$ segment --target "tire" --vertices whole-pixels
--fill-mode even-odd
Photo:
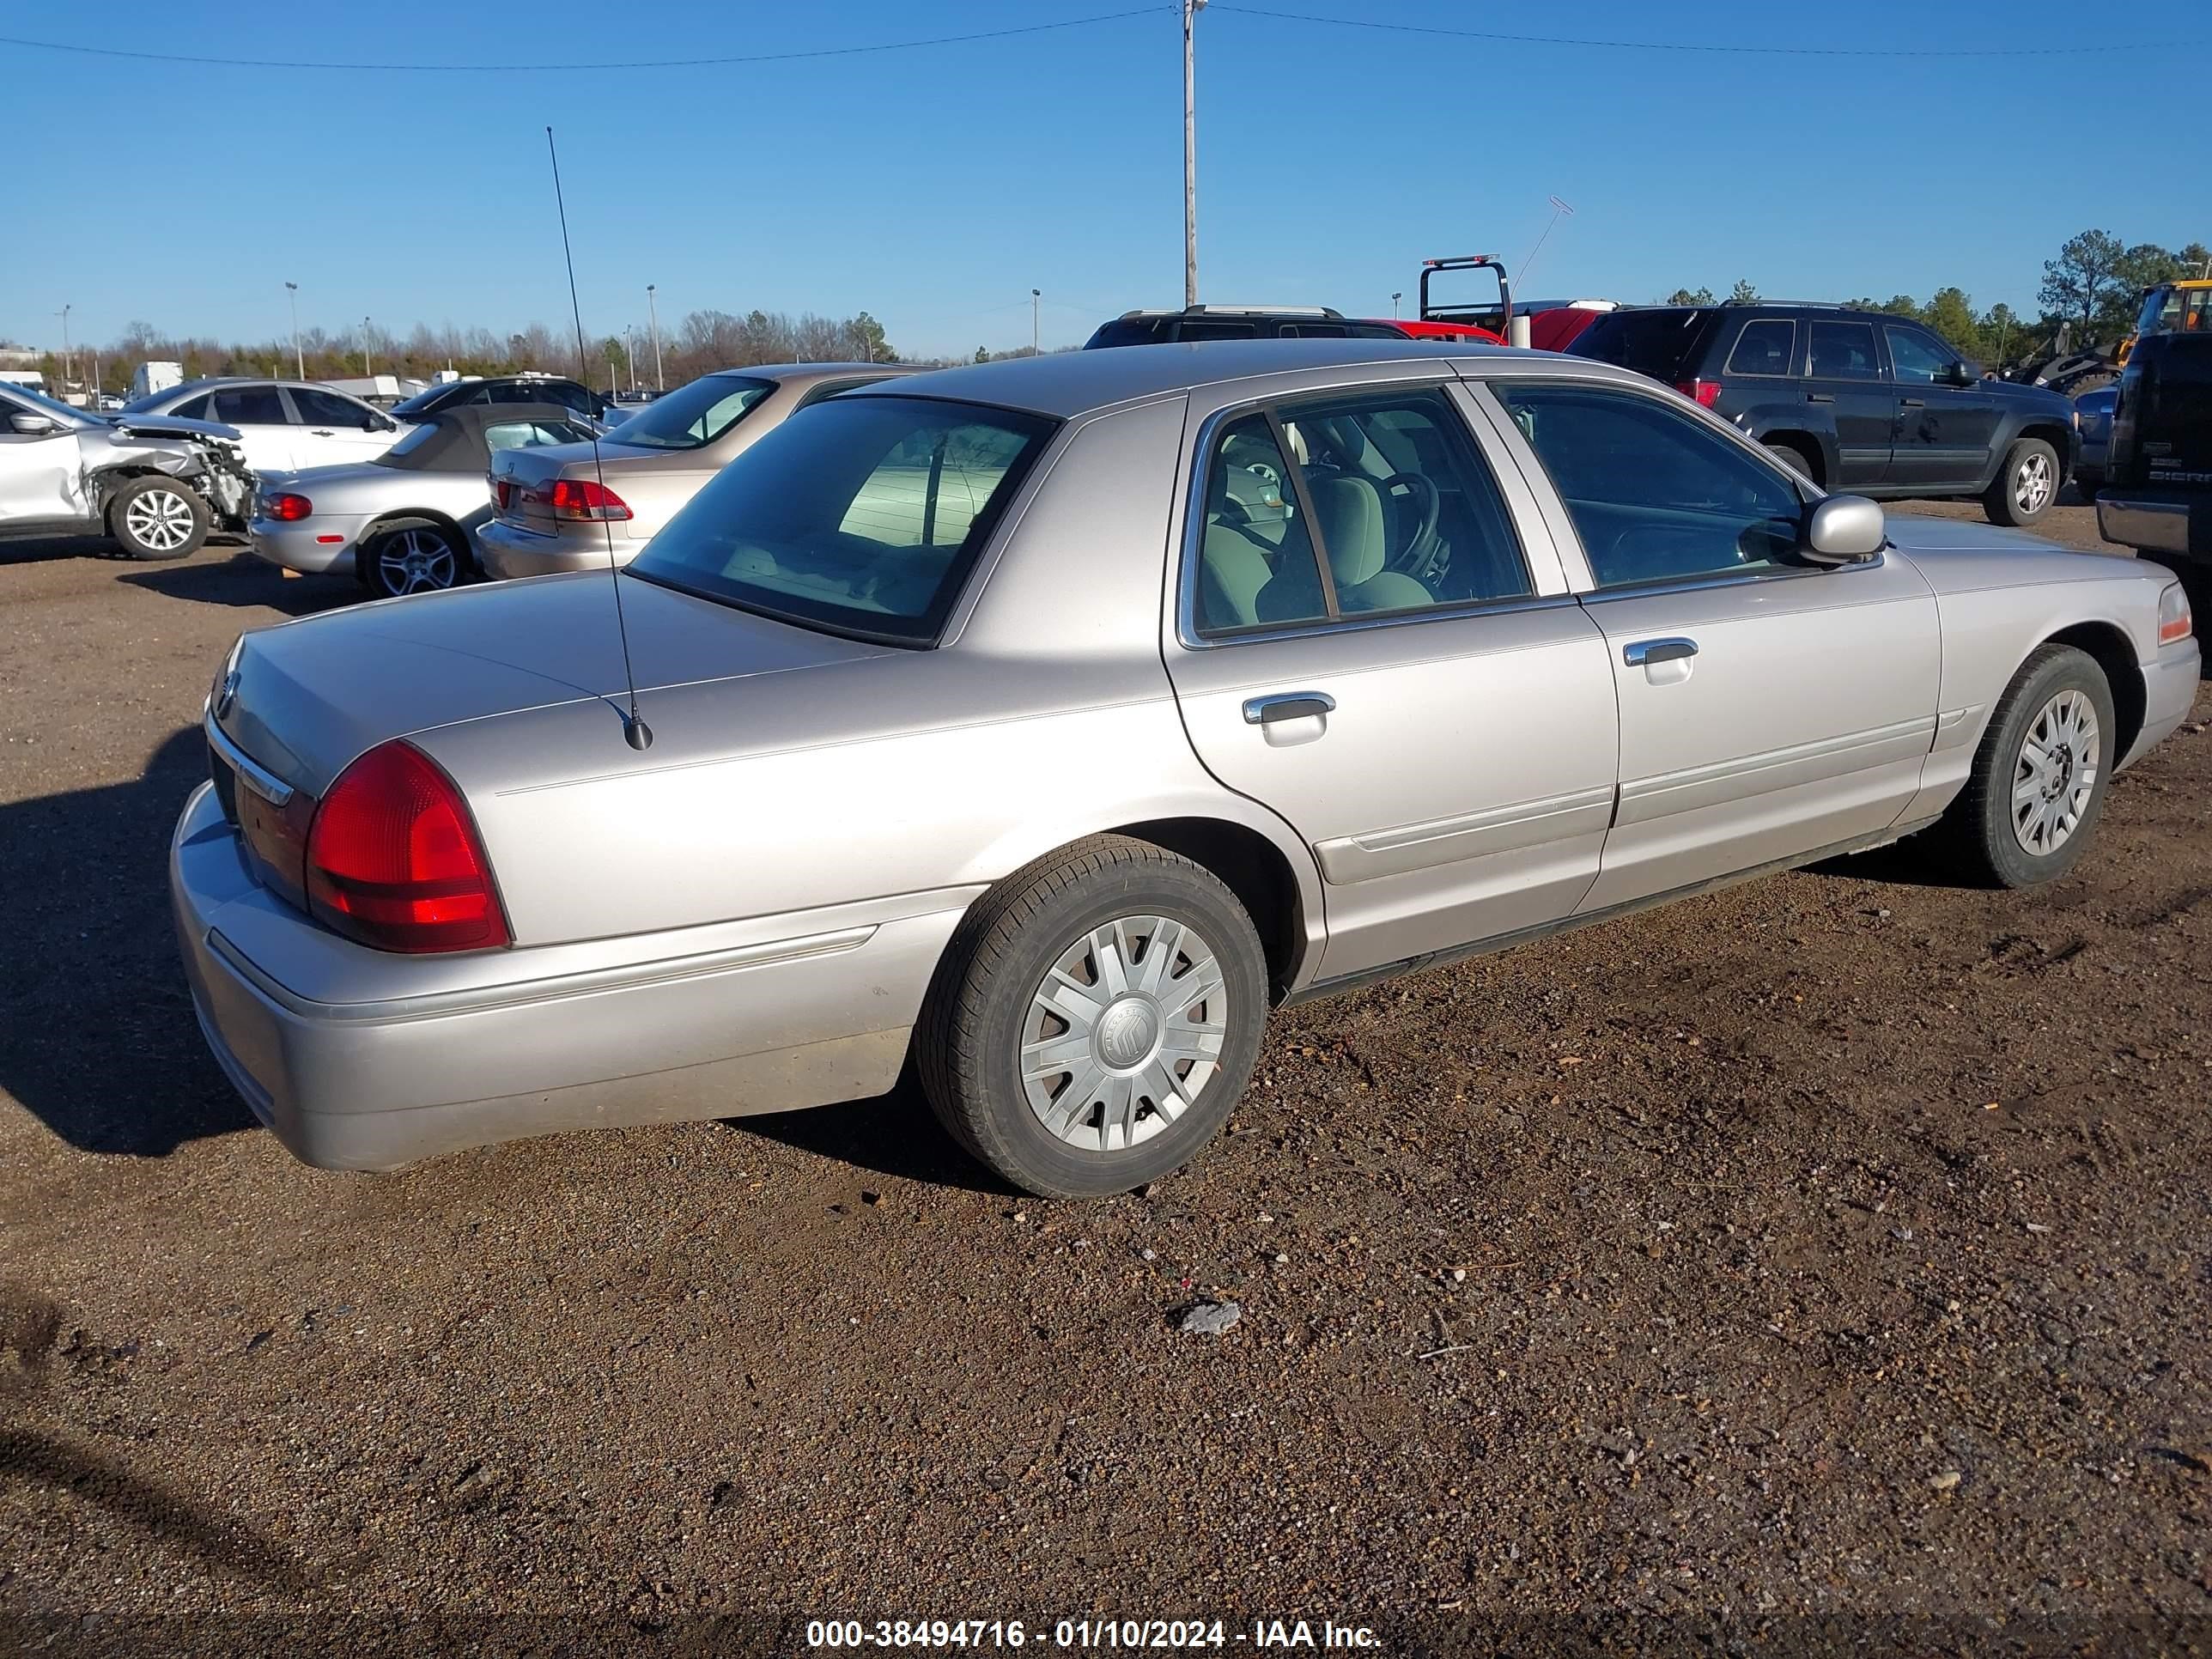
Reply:
[[[915,1044],[921,1084],[940,1121],[963,1147],[1017,1188],[1042,1196],[1096,1197],[1130,1190],[1182,1166],[1215,1135],[1250,1081],[1269,1006],[1267,968],[1252,920],[1231,891],[1202,867],[1146,842],[1104,835],[1083,841],[1016,872],[976,903],[955,933],[924,1003]],[[1024,1077],[1024,1051],[1066,1046],[1067,1067]],[[1128,988],[1120,996],[1091,992],[1119,973]],[[1195,980],[1215,987],[1191,998]]]
[[[356,574],[373,597],[393,598],[422,592],[443,591],[461,584],[474,568],[467,549],[459,537],[435,524],[417,521],[375,531],[363,540],[356,555]]]
[[[2084,503],[2094,505],[2102,489],[2102,480],[2100,475],[2085,475],[2077,473],[2072,481],[2079,495]]]
[[[131,478],[108,501],[106,513],[108,532],[128,557],[143,562],[167,562],[185,558],[204,544],[211,527],[211,514],[204,500],[189,486],[167,476],[156,475]]]
[[[2026,526],[2039,521],[2055,501],[2062,483],[2057,453],[2051,445],[2041,439],[2024,438],[2014,442],[2008,451],[1994,480],[1982,495],[1985,512],[1991,523],[2011,526]]]
[[[2049,882],[2067,872],[2079,859],[2101,812],[2113,766],[2118,731],[2111,686],[2101,667],[2087,654],[2072,647],[2045,645],[2031,654],[2000,700],[1976,754],[1966,787],[1948,810],[1938,830],[1950,863],[1957,873],[1978,884],[2015,889]],[[2026,752],[2032,736],[2041,750],[2064,755],[2065,771],[2030,793],[2039,766]],[[2066,733],[2068,714],[2089,720],[2085,756],[2080,732]],[[2039,850],[2033,828],[2063,831]],[[2032,811],[2024,828],[2015,823]]]
[[[1816,487],[1820,487],[1820,470],[1818,462],[1794,444],[1777,442],[1764,446],[1780,461],[1796,471]]]

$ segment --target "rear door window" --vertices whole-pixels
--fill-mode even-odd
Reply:
[[[1182,342],[1193,342],[1257,337],[1260,332],[1257,324],[1250,320],[1235,321],[1211,319],[1187,319],[1181,323],[1176,338]]]
[[[1815,379],[1880,379],[1873,325],[1862,322],[1817,319],[1810,321],[1810,374]]]
[[[1785,319],[1758,319],[1746,323],[1731,350],[1724,373],[1737,375],[1782,377],[1793,374],[1796,331],[1794,322]]]
[[[270,386],[222,388],[210,394],[214,421],[232,426],[289,424],[288,416],[276,386]]]

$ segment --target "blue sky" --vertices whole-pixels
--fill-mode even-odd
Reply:
[[[173,332],[268,339],[288,330],[283,280],[299,281],[303,325],[552,324],[568,318],[542,127],[558,129],[586,327],[596,336],[645,321],[645,283],[656,283],[664,330],[691,308],[872,311],[909,355],[1027,343],[1030,288],[1042,289],[1045,344],[1079,342],[1104,313],[1181,301],[1180,57],[1176,15],[1153,14],[1005,40],[769,64],[549,74],[342,72],[176,65],[0,47],[15,132],[0,271],[0,335],[52,343],[64,301],[75,340],[106,343],[137,318]],[[1790,298],[1928,293],[1945,282],[2030,309],[2043,258],[2091,224],[2136,242],[2212,240],[2212,198],[2179,181],[2201,143],[2205,48],[2033,58],[1763,57],[1493,43],[1309,24],[1217,9],[1200,16],[1200,225],[1202,298],[1314,303],[1384,316],[1427,254],[1498,252],[1518,266],[1543,230],[1555,192],[1578,210],[1553,231],[1522,292],[1650,300],[1680,284],[1725,289],[1738,276]],[[927,8],[872,0],[629,7],[549,0],[525,5],[106,0],[99,6],[9,8],[0,33],[234,58],[482,64],[704,58],[910,40],[1118,11],[1131,0],[972,0]],[[2121,39],[2125,28],[2085,31],[2080,0],[1870,0],[1847,9],[1584,0],[1571,8],[1479,8],[1453,0],[1254,0],[1280,11],[1585,37],[1806,46],[2021,47]]]

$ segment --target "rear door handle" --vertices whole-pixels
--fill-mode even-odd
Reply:
[[[326,437],[334,435],[334,432],[331,429],[312,429],[312,435]]]
[[[1301,691],[1248,699],[1243,705],[1243,720],[1249,724],[1262,726],[1286,720],[1325,715],[1336,709],[1334,698],[1317,691]]]
[[[1808,394],[1808,401],[1813,403],[1832,403],[1835,401],[1834,394],[1814,392]]]
[[[1668,637],[1631,642],[1623,647],[1623,661],[1628,666],[1642,666],[1695,657],[1699,651],[1695,641],[1681,637]]]
[[[1900,399],[1900,406],[1907,408],[1925,407],[1925,399],[1913,398],[1905,398]]]

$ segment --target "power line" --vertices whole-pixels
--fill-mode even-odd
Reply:
[[[2142,42],[2120,45],[2011,48],[1904,48],[1769,46],[1559,37],[1504,33],[1286,12],[1218,0],[1211,0],[1208,10],[1302,23],[1484,41],[1496,44],[1681,52],[1801,57],[1954,59],[2031,58],[2142,52]],[[2170,52],[2185,42],[2162,42],[2160,50]]]
[[[845,57],[980,42],[1073,28],[1163,13],[1173,9],[1157,4],[1058,21],[947,36],[760,54],[625,62],[575,61],[554,64],[410,64],[273,60],[186,55],[1,36],[0,44],[25,49],[198,66],[310,70],[421,73],[581,73],[727,66]]]

